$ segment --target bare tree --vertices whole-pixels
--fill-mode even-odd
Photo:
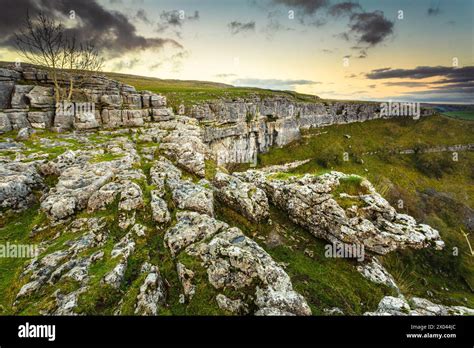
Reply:
[[[57,103],[63,100],[70,101],[72,97],[75,85],[79,85],[84,82],[90,74],[100,71],[103,65],[103,60],[100,56],[99,52],[93,44],[89,42],[77,42],[75,35],[68,36],[63,25],[46,16],[44,13],[40,12],[33,20],[27,12],[24,28],[15,34],[15,41],[20,53],[25,59],[31,63],[42,67],[51,73],[51,77],[53,81],[55,93],[55,98]]]
[[[80,87],[87,82],[90,76],[95,73],[99,72],[102,68],[104,62],[95,46],[91,42],[77,43],[75,36],[72,36],[70,40],[66,40],[64,57],[66,61],[65,67],[64,74],[68,76],[69,86],[66,98],[68,101],[71,100],[73,92],[75,86]]]

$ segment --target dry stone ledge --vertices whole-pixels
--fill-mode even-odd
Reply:
[[[95,103],[96,109],[94,114],[76,112],[71,115],[55,114],[56,104],[52,78],[49,73],[28,66],[18,71],[7,69],[0,69],[0,110],[12,110],[9,112],[22,112],[30,110],[31,123],[28,127],[49,129],[54,126],[61,130],[75,129],[82,130],[88,130],[100,128],[115,128],[123,126],[132,127],[142,127],[154,117],[155,121],[162,121],[166,119],[171,119],[175,116],[170,109],[166,107],[166,98],[151,92],[137,92],[133,86],[128,85],[99,76],[88,77],[88,80],[84,87],[76,89],[80,94],[84,95],[86,100],[70,100],[74,104],[86,102]],[[9,127],[4,120],[0,125],[0,132],[10,131]],[[53,117],[49,113],[40,116],[40,110],[53,112]],[[17,129],[22,127],[13,122],[12,128]],[[72,77],[79,82],[79,74]],[[69,82],[61,79],[60,84]],[[17,83],[21,79],[21,85]]]

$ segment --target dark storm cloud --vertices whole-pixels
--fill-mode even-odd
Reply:
[[[150,24],[151,22],[148,18],[144,9],[138,9],[136,13],[135,18],[144,22],[145,23]]]
[[[413,81],[399,81],[397,82],[385,82],[384,85],[388,86],[407,87],[411,88],[414,87],[425,87],[429,84],[423,82]]]
[[[367,44],[371,46],[374,46],[380,43],[393,33],[394,23],[386,18],[385,17],[383,11],[372,11],[374,12],[353,13],[351,16],[349,25],[351,33],[355,35],[359,43]]]
[[[397,78],[418,79],[422,79],[432,77],[442,77],[444,82],[442,83],[450,83],[470,81],[474,81],[474,66],[468,66],[459,68],[442,66],[420,66],[413,69],[398,69],[386,68],[373,70],[365,76],[370,79],[384,79]]]
[[[467,102],[472,103],[474,99],[474,66],[469,66],[458,68],[453,67],[437,66],[432,67],[428,66],[422,66],[412,69],[396,69],[386,68],[373,70],[365,76],[370,79],[406,79],[412,81],[407,81],[385,82],[384,84],[389,86],[418,87],[426,88],[425,90],[413,92],[405,92],[413,95],[417,95],[421,98],[425,96],[434,100],[449,100],[459,102]],[[412,80],[422,80],[428,78],[439,78],[434,82],[414,81]]]
[[[277,4],[281,4],[286,6],[290,8],[301,10],[304,14],[308,15],[312,15],[320,9],[327,6],[330,2],[327,0],[273,0],[273,3]]]
[[[236,21],[233,21],[228,24],[228,27],[232,35],[235,35],[242,32],[254,31],[255,29],[255,22],[253,21],[247,22],[249,23],[244,23]]]
[[[163,11],[161,12],[157,30],[158,32],[162,32],[170,28],[178,29],[182,27],[185,21],[195,21],[199,20],[200,16],[199,11],[194,11],[194,14],[191,16],[186,16],[185,12],[181,12],[177,10],[172,10],[170,11]]]
[[[349,2],[351,1],[347,1],[345,2],[339,3],[331,6],[328,11],[330,15],[337,17],[345,15],[350,15],[356,11],[357,10],[361,10],[361,6],[357,3]]]
[[[169,28],[170,27],[181,27],[182,25],[182,20],[181,20],[179,11],[175,10],[171,10],[173,11],[163,11],[160,15],[160,21],[158,24],[158,31],[160,32],[165,30]]]
[[[147,38],[138,34],[135,27],[126,16],[119,12],[106,9],[94,0],[89,1],[75,0],[50,1],[44,0],[25,0],[21,1],[15,0],[2,0],[2,11],[0,11],[0,31],[3,35],[0,39],[0,45],[14,47],[14,34],[23,26],[27,11],[33,16],[41,11],[58,21],[68,24],[67,35],[75,35],[79,41],[92,41],[99,47],[106,49],[114,53],[150,48],[160,48],[167,44],[182,48],[180,44],[174,40],[163,38]],[[69,19],[70,10],[75,10],[76,19]]]

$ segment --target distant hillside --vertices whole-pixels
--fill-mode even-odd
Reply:
[[[257,96],[263,97],[268,96],[283,96],[292,98],[296,101],[314,102],[321,99],[313,95],[303,94],[292,91],[280,91],[250,87],[236,87],[228,84],[205,81],[164,79],[111,72],[101,72],[105,76],[133,86],[138,90],[147,90],[165,95],[170,106],[176,107],[181,104],[190,105],[203,101],[221,98],[231,98],[229,99]],[[0,67],[10,68],[14,67],[14,63],[1,61]],[[34,66],[30,64],[22,63],[27,66]],[[43,67],[36,66],[40,69]]]
[[[170,105],[177,106],[181,104],[188,105],[193,104],[197,102],[222,98],[231,98],[229,99],[257,96],[263,97],[268,96],[283,96],[292,98],[296,101],[314,102],[321,99],[313,95],[303,94],[292,91],[280,91],[250,87],[237,87],[230,85],[221,83],[205,81],[185,80],[172,80],[132,75],[106,72],[108,73],[103,73],[108,77],[131,85],[140,90],[147,90],[166,95]]]

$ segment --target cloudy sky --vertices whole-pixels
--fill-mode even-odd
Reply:
[[[473,103],[474,87],[474,0],[355,0],[349,1],[321,0],[1,0],[2,6],[0,17],[0,60],[15,60],[19,58],[13,47],[13,33],[20,28],[27,11],[33,13],[43,11],[62,23],[83,40],[92,40],[100,46],[107,61],[105,70],[163,78],[207,80],[239,85],[291,90],[337,99],[372,99],[415,100],[425,102],[438,102]]]

